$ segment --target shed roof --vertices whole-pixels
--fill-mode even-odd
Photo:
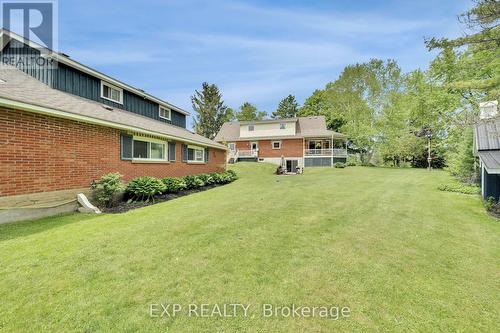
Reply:
[[[484,164],[488,170],[500,169],[500,151],[479,151],[478,154]]]
[[[479,121],[475,126],[475,146],[477,151],[486,150],[500,150],[500,117],[496,117],[498,118],[487,119]]]

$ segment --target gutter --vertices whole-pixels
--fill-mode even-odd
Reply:
[[[152,135],[169,139],[202,146],[216,148],[222,150],[227,150],[228,148],[222,145],[215,143],[211,144],[193,140],[191,140],[177,136],[149,130],[143,128],[121,124],[82,115],[70,113],[50,108],[30,104],[0,97],[0,106],[17,109],[34,113],[52,116],[55,117],[92,124],[128,131],[149,135]]]

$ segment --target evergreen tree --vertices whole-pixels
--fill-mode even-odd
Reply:
[[[264,111],[258,111],[256,107],[252,104],[248,102],[245,102],[240,106],[239,110],[236,114],[235,116],[238,121],[246,121],[261,120],[265,118],[266,114]]]
[[[288,95],[288,96],[281,100],[276,111],[273,112],[271,116],[273,119],[277,119],[292,118],[296,117],[298,112],[298,104],[296,101],[295,96],[291,95]]]
[[[204,136],[212,140],[225,122],[232,120],[233,116],[233,111],[225,105],[218,87],[214,84],[209,84],[204,81],[201,92],[196,90],[194,95],[191,98],[193,110],[197,113],[194,122],[194,129],[197,134]]]
[[[458,49],[467,47],[461,55],[461,72],[457,79],[451,82],[447,83],[447,87],[465,92],[467,94],[476,91],[487,94],[487,99],[498,99],[500,96],[500,59],[499,55],[500,37],[500,1],[496,0],[475,0],[475,7],[464,13],[459,16],[459,20],[471,33],[455,39],[441,38],[432,38],[426,40],[426,44],[429,50],[436,49]]]

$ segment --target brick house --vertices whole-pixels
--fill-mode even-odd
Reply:
[[[81,64],[62,54],[51,52],[12,33],[0,30],[2,64],[0,68],[0,198],[44,192],[76,190],[89,187],[92,181],[109,172],[120,172],[127,181],[133,177],[146,175],[158,177],[175,176],[221,171],[225,170],[227,150],[225,146],[194,133],[186,129],[186,117],[190,114],[178,107]],[[41,60],[30,64],[29,58]]]
[[[243,160],[249,160],[272,163],[278,165],[284,165],[288,172],[293,172],[297,167],[332,166],[336,162],[346,162],[347,157],[346,138],[343,134],[328,130],[324,116],[314,116],[285,119],[274,119],[257,121],[229,122],[224,124],[214,140],[228,146],[229,151],[228,162],[235,162]]]

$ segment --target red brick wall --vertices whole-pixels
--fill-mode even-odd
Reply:
[[[236,142],[236,148],[243,150],[250,150],[250,142],[258,141],[259,151],[258,157],[262,158],[269,158],[285,156],[286,157],[303,157],[303,139],[284,139],[282,140],[263,140],[241,141]],[[281,149],[272,149],[272,141],[281,141]]]
[[[92,181],[109,172],[119,172],[124,175],[125,180],[144,175],[159,177],[174,176],[221,171],[225,169],[225,151],[209,147],[209,162],[205,164],[187,164],[181,162],[181,143],[177,143],[176,152],[176,162],[166,163],[134,163],[120,160],[120,131],[116,129],[20,111],[0,108],[0,196],[4,196],[88,187]]]

